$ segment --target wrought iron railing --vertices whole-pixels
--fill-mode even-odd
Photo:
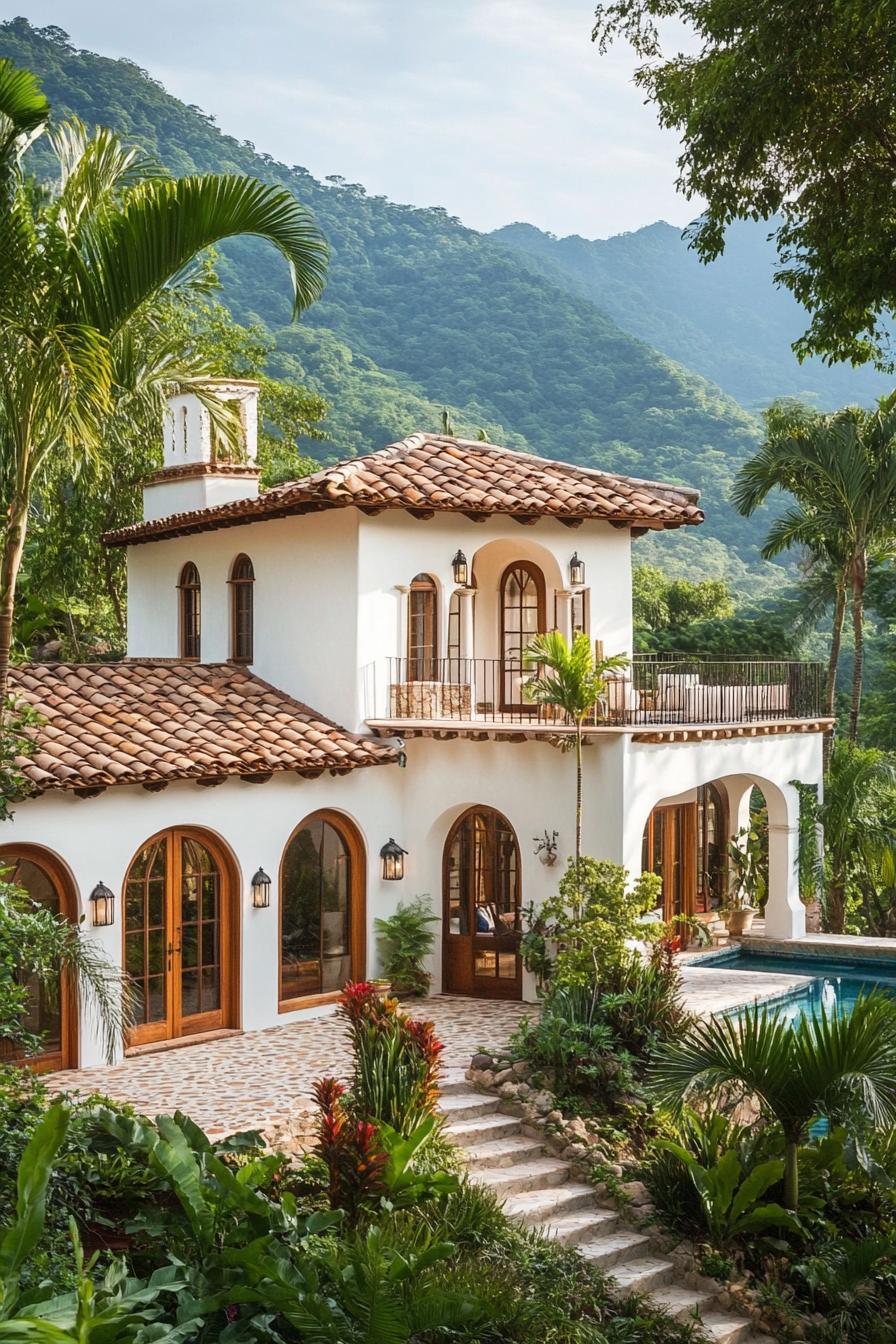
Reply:
[[[636,655],[626,669],[609,678],[587,721],[589,726],[738,724],[764,721],[817,719],[823,715],[824,668],[821,663],[777,660],[714,660],[690,656]],[[363,669],[365,716],[369,721],[493,723],[548,727],[567,725],[566,715],[553,707],[530,702],[526,687],[538,671],[514,660],[452,658],[434,659],[389,658]]]

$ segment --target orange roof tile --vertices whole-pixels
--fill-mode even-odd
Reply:
[[[26,664],[12,669],[10,694],[35,708],[43,722],[27,731],[36,745],[34,753],[17,761],[33,791],[98,789],[115,784],[159,785],[169,780],[261,775],[278,771],[317,772],[326,769],[338,771],[398,761],[396,751],[383,743],[352,734],[242,668],[226,664],[202,664],[163,660],[131,660],[100,664]]]
[[[368,510],[397,509],[558,518],[562,520],[598,519],[636,527],[670,528],[703,522],[698,492],[687,487],[650,482],[537,457],[489,443],[419,433],[383,449],[329,466],[299,480],[270,488],[258,496],[125,527],[105,534],[109,545],[126,545],[244,524],[252,521],[351,505]]]

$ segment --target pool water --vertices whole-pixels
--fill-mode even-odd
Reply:
[[[745,971],[813,976],[809,982],[768,1001],[768,1006],[773,1007],[789,1020],[820,1013],[831,1014],[848,1012],[861,994],[877,989],[896,997],[896,960],[838,961],[813,957],[785,956],[747,952],[741,952],[730,956],[720,957],[712,963],[712,969]]]

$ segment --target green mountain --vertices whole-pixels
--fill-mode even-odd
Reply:
[[[508,225],[489,236],[524,255],[536,271],[564,284],[570,292],[589,299],[615,319],[622,328],[713,381],[748,408],[760,409],[779,396],[800,396],[828,410],[849,402],[867,404],[893,388],[893,380],[869,366],[826,365],[817,357],[800,364],[790,347],[807,327],[806,314],[789,292],[773,285],[776,253],[763,222],[739,222],[729,230],[724,255],[708,266],[701,263],[676,227],[659,221],[639,230],[596,241],[573,235],[561,239],[522,222]]]
[[[200,109],[182,104],[133,63],[76,50],[58,28],[36,29],[20,18],[0,25],[0,54],[37,72],[57,114],[75,113],[88,123],[110,124],[179,174],[200,170],[244,172],[286,184],[314,211],[333,249],[328,290],[297,326],[289,326],[281,259],[272,250],[247,239],[226,246],[221,266],[226,300],[241,321],[261,320],[277,333],[278,358],[332,403],[330,456],[371,450],[415,427],[437,428],[437,407],[449,405],[457,428],[485,425],[492,436],[543,454],[639,475],[689,482],[703,491],[707,527],[653,540],[641,550],[680,572],[726,574],[738,581],[757,565],[756,545],[765,531],[762,519],[741,520],[725,501],[736,468],[757,442],[758,426],[749,414],[711,383],[637,339],[559,274],[544,274],[504,242],[474,232],[441,209],[419,209],[367,195],[362,186],[331,178],[322,184],[300,166],[289,167],[221,132]]]

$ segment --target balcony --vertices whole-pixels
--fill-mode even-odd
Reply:
[[[780,731],[818,731],[824,728],[824,669],[821,663],[771,660],[713,660],[688,656],[636,655],[627,669],[608,679],[606,689],[585,721],[587,734],[632,732],[642,737],[674,740],[684,736],[743,735]],[[400,657],[369,665],[363,672],[364,716],[374,731],[449,736],[488,736],[509,733],[513,736],[562,736],[575,730],[562,711],[527,702],[525,684],[537,673],[516,663],[490,659],[427,659],[424,667]]]

